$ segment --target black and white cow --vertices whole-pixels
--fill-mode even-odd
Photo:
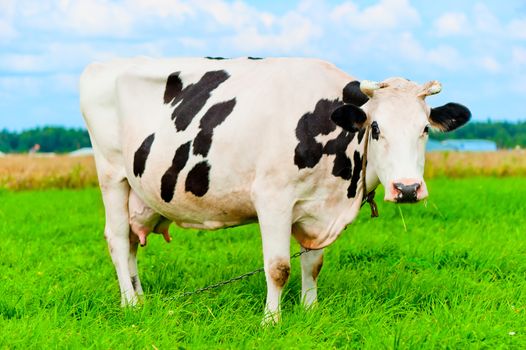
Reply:
[[[382,183],[385,188],[385,200],[397,202],[416,201],[428,196],[423,176],[425,148],[429,127],[450,131],[466,123],[470,117],[470,110],[458,104],[450,103],[438,108],[429,108],[424,97],[441,91],[440,83],[433,81],[422,86],[402,78],[390,78],[381,83],[358,81],[328,62],[299,58],[233,59],[189,58],[158,60],[139,58],[91,64],[82,74],[80,86],[81,108],[91,136],[106,215],[105,235],[119,281],[123,305],[134,304],[143,292],[138,274],[136,256],[138,244],[145,245],[150,232],[162,233],[169,242],[168,225],[173,222],[182,227],[213,229],[258,221],[261,229],[267,289],[265,321],[278,321],[281,291],[289,276],[290,241],[292,235],[303,248],[316,249],[302,256],[302,300],[307,307],[317,302],[316,280],[323,261],[323,247],[330,245],[357,215],[363,198],[362,164],[366,164],[367,193]],[[367,162],[363,158],[366,135],[369,135]]]

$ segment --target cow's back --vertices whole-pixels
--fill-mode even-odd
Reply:
[[[186,58],[169,60],[134,59],[90,66],[84,74],[81,85],[82,107],[97,153],[106,153],[115,165],[122,168],[131,186],[148,205],[169,218],[182,223],[208,222],[211,228],[217,223],[236,224],[256,217],[252,197],[253,184],[256,179],[268,177],[277,188],[293,183],[300,174],[294,160],[294,150],[297,145],[296,128],[301,117],[314,109],[318,101],[341,99],[342,87],[352,79],[333,66],[322,61],[307,59],[243,59],[219,60]]]

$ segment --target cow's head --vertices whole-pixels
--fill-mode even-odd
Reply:
[[[349,131],[356,132],[365,127],[370,127],[367,161],[368,180],[372,178],[380,181],[385,187],[385,200],[396,202],[415,202],[427,197],[428,193],[423,177],[425,156],[425,148],[430,127],[445,132],[459,128],[471,118],[471,112],[461,104],[451,103],[435,108],[430,108],[425,101],[425,97],[441,92],[441,84],[436,81],[428,82],[422,86],[402,78],[390,78],[381,83],[366,81],[359,82],[353,81],[346,86],[343,93],[343,100],[345,104],[334,111],[331,117],[336,124]]]

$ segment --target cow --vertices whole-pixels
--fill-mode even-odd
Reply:
[[[398,203],[420,201],[428,195],[423,175],[426,143],[430,128],[451,131],[466,123],[472,115],[467,108],[455,102],[431,109],[425,98],[441,91],[441,84],[435,80],[421,85],[403,78],[390,78],[381,82],[359,81],[326,61],[306,58],[251,58],[221,59],[209,57],[164,59],[130,58],[90,64],[80,76],[80,104],[93,146],[99,182],[105,209],[105,235],[120,287],[122,305],[134,305],[144,295],[138,272],[136,255],[139,244],[145,246],[150,232],[162,234],[167,241],[172,240],[167,229],[172,222],[183,228],[216,229],[258,221],[261,233],[267,293],[263,323],[274,323],[280,319],[280,296],[290,274],[290,243],[293,236],[303,251],[312,250],[301,256],[302,284],[301,302],[308,308],[317,303],[317,279],[323,263],[323,248],[331,244],[356,217],[364,199],[381,183],[385,188],[385,200]]]

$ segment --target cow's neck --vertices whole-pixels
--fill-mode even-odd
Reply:
[[[366,180],[365,182],[366,184],[366,189],[365,193],[369,193],[373,191],[379,186],[380,182],[379,178],[374,168],[370,162],[366,166],[365,176]],[[362,190],[363,192],[363,188],[362,186]]]
[[[376,217],[379,215],[377,206],[374,200],[375,190],[379,183],[379,179],[371,164],[368,161],[369,148],[370,136],[371,129],[368,125],[365,132],[365,139],[362,160],[362,191],[361,189],[362,197],[362,207],[367,201],[371,210],[371,217]]]

